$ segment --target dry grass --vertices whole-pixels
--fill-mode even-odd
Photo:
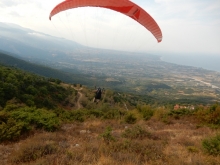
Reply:
[[[193,118],[181,118],[177,120],[173,119],[168,119],[170,120],[169,124],[159,121],[154,118],[147,121],[140,120],[135,124],[126,124],[118,120],[89,120],[83,123],[76,123],[66,124],[62,126],[61,130],[54,133],[39,132],[25,140],[23,140],[18,143],[3,145],[0,146],[0,165],[9,165],[18,164],[27,165],[31,164],[36,165],[111,165],[118,165],[159,165],[163,164],[172,165],[216,165],[220,164],[220,157],[205,154],[202,148],[202,139],[215,135],[218,130],[213,130],[207,127],[197,127],[196,123]],[[104,133],[107,127],[111,127],[113,131],[108,135],[114,137],[115,141],[109,141],[107,144],[100,135]],[[127,132],[126,136],[123,135]]]

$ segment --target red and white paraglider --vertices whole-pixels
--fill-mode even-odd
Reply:
[[[151,32],[158,42],[162,42],[162,33],[160,28],[154,19],[142,8],[133,2],[132,2],[128,0],[66,0],[54,7],[54,8],[51,12],[49,17],[50,21],[52,17],[60,12],[70,9],[81,7],[98,7],[110,9],[121,13],[127,16],[128,16],[138,22]]]

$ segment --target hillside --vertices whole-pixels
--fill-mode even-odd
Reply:
[[[59,79],[65,82],[73,83],[77,83],[88,84],[89,79],[87,79],[87,75],[84,75],[79,72],[80,71],[75,70],[75,74],[73,73],[69,73],[55,69],[46,66],[33,63],[14,57],[16,55],[12,56],[9,52],[1,51],[0,49],[0,63],[1,65],[10,66],[24,70],[39,75],[49,78],[51,77],[52,78]]]
[[[14,98],[18,101],[26,104],[30,106],[42,107],[51,108],[57,105],[56,103],[61,104],[65,101],[68,96],[73,93],[73,90],[67,90],[61,86],[60,87],[61,80],[57,79],[41,77],[15,68],[3,67],[2,65],[0,68],[0,78],[1,76],[0,85],[1,93],[0,97],[1,103],[0,101],[0,106],[4,107],[7,102],[8,101]],[[25,66],[23,67],[29,67],[27,66],[29,65]],[[37,65],[36,68],[38,68]]]
[[[139,96],[133,96],[125,93],[118,93],[117,91],[107,90],[103,92],[102,99],[98,104],[93,103],[94,90],[81,85],[74,85],[63,83],[57,79],[50,79],[32,74],[18,69],[0,66],[0,97],[1,102],[0,113],[0,164],[3,165],[53,164],[57,165],[66,164],[75,164],[79,165],[88,164],[102,164],[131,165],[150,164],[148,165],[163,164],[176,165],[183,164],[194,165],[198,164],[211,165],[218,165],[220,162],[220,151],[219,147],[220,143],[219,131],[220,121],[220,107],[217,103],[211,106],[205,106],[199,105],[192,108],[188,107],[184,107],[174,110],[172,106],[162,106],[155,104],[147,104],[144,102],[140,102],[133,104],[134,97],[139,101]]]
[[[0,49],[9,52],[13,53],[20,56],[21,57],[25,57],[31,59],[43,59],[46,61],[51,61],[52,57],[57,54],[61,53],[66,54],[63,52],[68,51],[72,51],[77,48],[84,48],[83,46],[77,43],[63,38],[59,38],[55,37],[35,31],[30,29],[24,28],[18,25],[14,24],[0,22]]]

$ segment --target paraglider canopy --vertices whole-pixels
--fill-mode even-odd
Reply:
[[[51,12],[49,18],[51,21],[51,18],[59,12],[74,8],[81,7],[98,7],[110,9],[121,13],[127,16],[128,16],[138,22],[151,32],[158,42],[162,42],[162,33],[160,28],[156,22],[146,11],[136,4],[128,0],[66,0],[54,7],[54,8]]]

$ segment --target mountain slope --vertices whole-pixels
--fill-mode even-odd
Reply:
[[[43,33],[37,32],[33,30],[21,27],[15,24],[3,23],[0,22],[0,49],[6,51],[8,51],[14,53],[23,57],[42,58],[46,59],[51,58],[62,52],[69,52],[79,48],[82,49],[85,47],[75,42],[61,38],[54,37]]]
[[[0,51],[0,64],[2,65],[11,66],[27,71],[40,75],[46,77],[50,77],[59,79],[65,82],[74,83],[80,83],[87,84],[88,80],[87,81],[86,75],[78,74],[72,74],[64,72],[41,65],[34,64],[17,58],[11,56],[11,54],[9,55],[4,52]]]

